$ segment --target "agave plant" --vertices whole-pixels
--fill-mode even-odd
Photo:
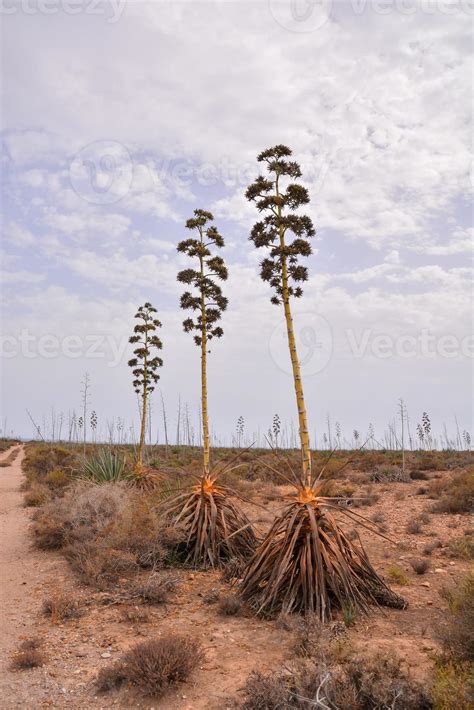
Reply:
[[[249,520],[230,498],[234,493],[224,486],[217,483],[217,479],[229,466],[212,470],[211,463],[208,406],[207,365],[210,341],[223,336],[223,328],[217,323],[228,305],[218,282],[227,280],[227,269],[221,256],[211,254],[211,249],[224,247],[224,239],[213,224],[212,214],[198,208],[185,225],[194,235],[180,242],[177,248],[179,252],[193,259],[197,268],[189,268],[178,272],[178,281],[187,285],[192,290],[186,290],[181,296],[181,308],[191,311],[192,317],[185,318],[183,325],[185,332],[194,333],[194,342],[200,348],[201,364],[201,411],[203,452],[201,477],[194,477],[196,482],[188,491],[180,493],[165,503],[165,510],[175,524],[179,524],[186,533],[186,561],[196,566],[216,566],[232,557],[248,557],[253,551],[255,544],[255,536]]]
[[[248,559],[255,550],[256,540],[254,531],[247,517],[229,498],[236,495],[232,490],[216,482],[219,474],[215,472],[200,479],[188,490],[173,497],[166,508],[167,512],[172,518],[175,525],[179,525],[186,533],[186,548],[183,561],[194,566],[215,567],[233,558]]]
[[[100,484],[111,482],[118,482],[131,479],[130,475],[126,471],[125,460],[121,457],[108,449],[102,449],[84,461],[81,478]]]
[[[268,251],[261,263],[260,275],[273,289],[272,303],[283,306],[298,414],[301,451],[301,469],[296,474],[291,467],[288,477],[275,468],[276,474],[294,486],[295,491],[246,566],[240,589],[241,597],[262,613],[274,613],[278,611],[315,612],[322,621],[329,620],[333,606],[350,607],[366,613],[370,603],[385,600],[389,603],[400,604],[372,567],[361,545],[355,545],[347,537],[331,513],[331,509],[339,509],[335,500],[321,495],[321,479],[323,470],[316,477],[312,460],[302,378],[292,317],[291,298],[302,297],[302,284],[308,279],[308,269],[298,261],[311,254],[310,239],[316,234],[311,219],[298,211],[300,207],[309,202],[308,190],[294,180],[302,176],[300,166],[290,159],[291,150],[282,144],[261,152],[257,160],[266,166],[267,175],[258,177],[246,192],[247,199],[255,203],[263,218],[253,226],[250,237],[257,248],[264,248]],[[364,525],[362,517],[352,511],[346,511],[346,515]]]
[[[315,613],[323,622],[330,619],[334,608],[343,609],[349,607],[366,614],[371,604],[381,604],[398,608],[406,608],[406,601],[391,590],[373,568],[359,539],[357,545],[348,538],[331,511],[340,513],[374,533],[383,536],[373,523],[349,508],[340,508],[340,500],[321,495],[321,474],[309,486],[296,479],[294,492],[288,496],[286,504],[246,567],[240,589],[240,594],[257,612],[272,615],[280,611],[289,612]]]

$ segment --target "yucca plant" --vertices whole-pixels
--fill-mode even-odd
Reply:
[[[310,239],[315,233],[311,218],[294,211],[309,202],[308,190],[293,180],[302,176],[300,166],[290,159],[291,150],[282,144],[261,152],[257,159],[267,167],[267,175],[258,177],[246,192],[247,199],[255,203],[264,218],[253,226],[250,238],[257,247],[267,248],[267,255],[261,263],[261,278],[273,287],[272,303],[283,304],[299,420],[299,432],[302,458],[300,471],[294,472],[288,463],[289,474],[273,469],[278,476],[294,485],[295,491],[248,563],[240,589],[241,596],[259,612],[272,614],[280,611],[315,612],[323,622],[330,618],[333,607],[347,607],[366,612],[370,603],[385,600],[398,603],[371,565],[360,543],[356,546],[344,533],[329,510],[339,510],[336,500],[321,495],[321,470],[318,477],[313,471],[304,394],[293,325],[290,298],[302,296],[301,283],[308,279],[307,268],[299,263],[299,258],[311,255]],[[348,509],[345,513],[353,520],[372,528],[362,517]]]
[[[126,467],[125,460],[121,457],[108,449],[102,449],[84,461],[82,469],[81,478],[100,484],[111,482],[116,483],[122,481],[129,480],[131,475],[126,472]]]
[[[186,221],[186,227],[195,235],[180,242],[177,248],[179,252],[195,260],[196,268],[189,268],[178,272],[178,281],[192,287],[192,291],[186,290],[181,297],[181,307],[192,312],[193,316],[185,319],[183,325],[185,332],[194,333],[195,344],[200,348],[201,362],[201,412],[203,444],[203,455],[202,472],[200,477],[193,476],[195,483],[190,490],[179,494],[167,502],[166,509],[174,522],[184,528],[187,537],[186,560],[196,566],[215,566],[232,557],[248,557],[255,545],[255,536],[249,521],[240,508],[229,498],[235,494],[225,486],[217,483],[218,478],[236,462],[211,469],[207,380],[207,362],[209,342],[214,338],[222,338],[223,328],[217,324],[228,304],[217,281],[225,281],[229,273],[221,256],[212,253],[211,248],[223,248],[224,240],[213,223],[213,214],[197,208],[193,218]]]

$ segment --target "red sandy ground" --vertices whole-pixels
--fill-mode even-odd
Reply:
[[[105,595],[80,586],[59,554],[34,550],[28,532],[31,511],[22,506],[22,451],[10,467],[0,469],[1,566],[3,570],[1,588],[2,619],[0,623],[1,672],[2,680],[0,707],[4,709],[70,708],[76,710],[95,708],[141,708],[171,710],[213,710],[238,707],[241,688],[250,672],[278,670],[291,656],[295,639],[294,632],[277,628],[275,622],[246,617],[219,617],[215,606],[204,603],[202,596],[212,589],[228,592],[230,586],[222,582],[219,573],[179,571],[180,587],[167,606],[150,607],[151,623],[135,624],[119,622],[118,605],[102,605],[101,600]],[[361,536],[374,567],[382,574],[390,565],[397,564],[405,570],[409,580],[408,586],[390,585],[410,602],[407,610],[377,609],[369,619],[358,619],[348,631],[350,642],[362,652],[392,651],[402,658],[415,677],[426,682],[433,662],[429,659],[437,649],[436,634],[444,622],[446,603],[439,595],[440,588],[457,579],[469,566],[468,562],[446,556],[446,542],[460,536],[469,523],[467,515],[432,514],[421,534],[408,534],[405,529],[408,521],[427,509],[433,502],[415,493],[422,481],[409,484],[374,486],[381,497],[377,504],[359,511],[369,516],[376,512],[383,513],[388,534],[398,542],[395,546],[364,531]],[[124,650],[141,640],[163,634],[168,631],[190,634],[199,639],[205,648],[205,662],[188,683],[170,691],[161,699],[147,699],[128,688],[98,696],[93,683],[98,670],[118,658]],[[85,613],[81,618],[55,625],[41,614],[42,600],[56,590],[66,591],[85,601]],[[41,638],[49,661],[43,667],[21,672],[8,671],[9,658],[21,640],[32,636]],[[422,576],[415,575],[408,562],[412,557],[421,557],[423,545],[437,538],[441,539],[445,547],[434,551],[431,558],[431,569]],[[259,525],[268,524],[272,518],[271,503],[267,510],[257,514]]]

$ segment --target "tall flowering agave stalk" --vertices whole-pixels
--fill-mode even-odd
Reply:
[[[230,500],[230,496],[235,494],[225,486],[217,483],[217,479],[224,471],[232,468],[236,460],[221,468],[211,469],[208,405],[207,364],[209,343],[212,339],[222,337],[223,329],[218,323],[228,303],[219,284],[227,279],[228,271],[221,256],[213,254],[212,249],[224,247],[224,240],[213,223],[213,214],[197,208],[193,217],[185,223],[194,236],[179,242],[177,250],[195,261],[196,267],[182,270],[177,276],[178,281],[190,287],[181,295],[181,308],[192,311],[192,316],[185,319],[183,325],[185,332],[193,333],[195,344],[200,348],[203,455],[202,473],[190,490],[178,495],[166,503],[166,510],[176,524],[180,524],[186,532],[185,560],[196,566],[217,566],[222,562],[233,557],[248,557],[253,551],[255,544],[255,536],[249,521],[242,511]]]
[[[158,369],[163,366],[163,359],[155,353],[162,349],[162,343],[156,332],[161,327],[161,323],[155,316],[157,310],[147,301],[143,306],[139,307],[135,317],[138,321],[134,328],[133,334],[129,339],[129,343],[136,345],[133,358],[129,360],[128,364],[132,369],[133,377],[133,386],[141,401],[141,414],[140,435],[137,454],[137,469],[142,469],[144,461],[145,438],[148,401],[159,379]]]
[[[246,566],[239,594],[259,612],[270,614],[282,611],[315,612],[323,622],[330,618],[333,607],[351,606],[366,613],[371,603],[381,602],[401,607],[405,603],[388,588],[372,567],[361,545],[356,545],[346,536],[331,512],[337,510],[375,532],[371,523],[348,508],[341,509],[334,499],[321,495],[321,470],[317,476],[313,470],[308,429],[308,421],[291,311],[291,298],[302,297],[302,283],[308,279],[307,267],[299,263],[299,258],[311,255],[310,238],[316,235],[311,218],[294,211],[309,202],[308,190],[294,181],[302,176],[300,166],[290,159],[291,150],[282,144],[261,152],[257,160],[266,166],[267,174],[259,177],[247,189],[246,196],[264,217],[253,226],[250,238],[257,247],[267,249],[267,255],[261,263],[261,278],[273,287],[272,303],[283,306],[286,324],[298,414],[302,460],[300,470],[296,473],[288,464],[289,472],[272,471],[294,485],[295,491]]]

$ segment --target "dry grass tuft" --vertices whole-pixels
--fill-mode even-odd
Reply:
[[[393,566],[388,567],[386,571],[386,575],[389,580],[399,585],[404,586],[409,584],[409,580],[404,570],[400,567],[396,565],[391,565]]]
[[[168,576],[164,576],[152,575],[147,581],[136,583],[132,588],[131,593],[133,597],[141,599],[143,602],[154,605],[166,604],[169,600],[172,593],[176,591],[178,579]]]
[[[149,611],[145,608],[138,606],[128,606],[120,609],[119,614],[119,622],[135,623],[149,623],[151,619]]]
[[[101,670],[97,680],[98,687],[101,692],[105,692],[125,682],[131,683],[148,695],[159,697],[171,686],[185,681],[190,675],[204,660],[204,656],[200,643],[193,639],[181,636],[168,635],[160,638],[148,640],[139,644],[126,653],[121,660],[112,666]]]
[[[35,637],[22,641],[17,651],[11,656],[10,670],[16,671],[21,670],[26,670],[42,666],[46,663],[46,656],[41,650],[41,641]]]
[[[470,572],[459,580],[455,587],[443,590],[443,596],[448,601],[449,613],[447,621],[440,631],[440,637],[446,652],[456,660],[474,662],[474,572]]]
[[[420,517],[416,517],[408,521],[407,525],[406,526],[406,532],[410,534],[419,534],[422,532],[422,528],[423,524],[422,521]]]
[[[69,595],[71,594],[64,594],[60,592],[57,592],[44,600],[42,608],[43,614],[50,617],[53,623],[58,623],[68,619],[80,618],[81,614],[80,603]]]

